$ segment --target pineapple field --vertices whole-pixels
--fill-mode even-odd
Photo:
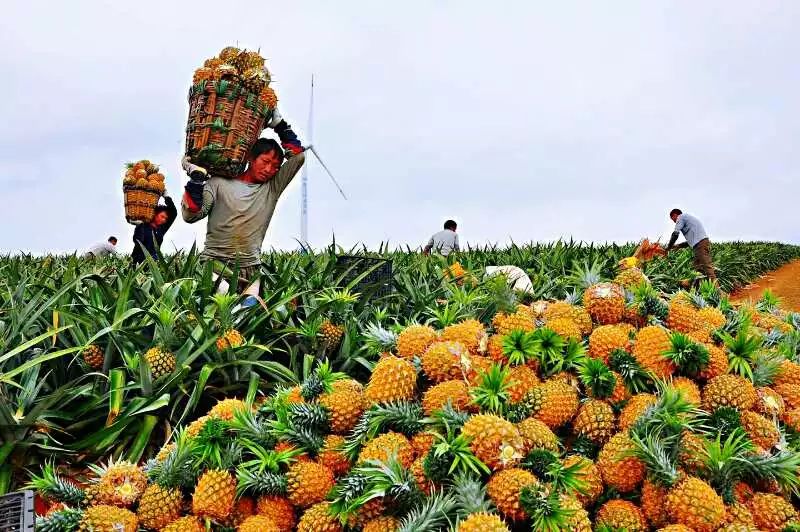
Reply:
[[[619,265],[637,246],[560,243],[469,250],[447,259],[403,251],[332,248],[315,254],[271,253],[262,257],[262,304],[244,309],[237,294],[218,293],[211,266],[200,261],[195,250],[153,260],[134,270],[124,258],[89,261],[74,256],[0,257],[0,492],[31,488],[38,496],[37,531],[202,531],[209,530],[330,532],[575,530],[584,531],[787,531],[800,529],[800,315],[786,310],[769,290],[752,302],[733,302],[727,294],[800,256],[800,247],[774,243],[718,243],[712,249],[720,283],[699,282],[691,289],[680,288],[695,279],[690,252],[680,251],[630,268]],[[517,265],[531,277],[533,292],[514,292],[503,276],[484,277],[486,266]],[[392,277],[368,284],[372,271],[336,261],[342,255],[389,261]],[[236,287],[235,267],[224,276]]]

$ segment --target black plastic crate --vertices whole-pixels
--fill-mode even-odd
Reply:
[[[391,294],[393,289],[393,277],[392,262],[387,259],[348,255],[337,256],[336,263],[337,274],[341,276],[340,286],[346,286],[362,275],[364,276],[353,286],[352,290],[370,299],[383,297]]]
[[[33,491],[23,491],[9,494],[0,497],[0,532],[24,532],[33,531],[35,522],[34,505],[34,495]]]

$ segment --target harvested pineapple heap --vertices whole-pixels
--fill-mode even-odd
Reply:
[[[159,167],[148,160],[143,160],[133,163],[126,164],[126,172],[123,179],[123,184],[129,186],[133,186],[161,194],[165,192],[165,176],[159,172]]]
[[[218,81],[225,80],[239,83],[246,89],[259,96],[260,101],[272,109],[277,105],[277,97],[273,89],[268,86],[271,81],[271,75],[265,64],[265,59],[256,51],[241,50],[236,47],[229,46],[223,49],[217,57],[208,59],[204,62],[204,66],[195,70],[192,82],[196,84],[208,81]]]
[[[301,385],[279,391],[253,404],[228,398],[182,430],[147,464],[109,463],[84,490],[63,479],[49,465],[31,483],[45,498],[61,502],[39,520],[38,530],[207,530],[335,532],[349,530],[372,532],[443,530],[493,532],[514,530],[737,531],[783,531],[800,525],[795,507],[800,459],[800,316],[781,311],[771,296],[750,307],[735,307],[711,284],[664,299],[635,267],[621,272],[614,283],[600,283],[588,272],[582,298],[508,306],[487,324],[460,315],[440,329],[416,323],[394,332],[372,324],[367,329],[369,343],[381,354],[364,386],[322,361]]]

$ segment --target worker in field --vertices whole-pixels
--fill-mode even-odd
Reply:
[[[458,235],[456,234],[457,228],[456,222],[452,220],[447,220],[444,225],[444,229],[436,233],[432,236],[427,244],[423,249],[423,254],[428,255],[433,251],[446,257],[451,253],[460,251]]]
[[[150,223],[137,225],[133,237],[134,248],[132,254],[132,260],[134,264],[139,264],[145,260],[145,253],[156,259],[165,235],[172,225],[177,217],[177,210],[171,197],[164,194],[165,205],[160,205],[156,207],[154,216]]]
[[[676,208],[670,211],[670,218],[676,225],[666,249],[669,250],[691,247],[693,251],[694,268],[712,282],[717,282],[711,255],[711,245],[707,234],[699,219]],[[681,233],[686,241],[676,246],[675,244]]]
[[[117,252],[116,247],[118,240],[116,236],[109,236],[107,241],[98,243],[90,247],[84,255],[84,258],[102,258],[111,255],[115,255]]]
[[[266,125],[276,132],[282,143],[264,138],[258,139],[249,152],[247,169],[239,176],[231,179],[209,176],[206,170],[195,165],[186,157],[183,161],[183,168],[191,178],[185,187],[182,205],[182,215],[185,221],[192,224],[208,216],[205,244],[200,258],[214,261],[215,278],[238,267],[239,271],[239,290],[248,295],[242,305],[249,306],[256,304],[260,286],[259,274],[261,261],[261,248],[271,219],[280,196],[301,168],[305,160],[304,149],[289,125],[276,113],[272,121]],[[224,291],[227,282],[219,287]]]

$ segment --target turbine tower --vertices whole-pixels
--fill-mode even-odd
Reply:
[[[308,158],[303,167],[302,179],[301,206],[301,220],[300,243],[305,248],[309,248],[308,235],[308,177],[310,162]],[[313,127],[314,80],[313,73],[311,79],[310,103],[309,107],[308,124],[306,131],[307,137],[304,142],[308,146],[312,145]]]

